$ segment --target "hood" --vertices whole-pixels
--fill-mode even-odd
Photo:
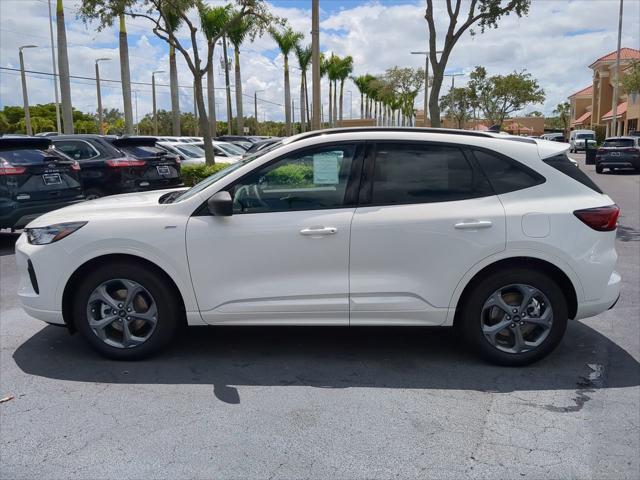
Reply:
[[[109,196],[76,204],[43,214],[29,223],[26,227],[41,227],[58,223],[78,221],[88,221],[95,218],[104,219],[112,218],[119,219],[130,217],[138,217],[143,213],[147,216],[160,214],[167,206],[158,202],[160,197],[171,191],[180,189],[159,190]]]

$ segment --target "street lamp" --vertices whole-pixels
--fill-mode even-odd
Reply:
[[[104,134],[103,121],[103,112],[101,94],[100,76],[99,69],[99,61],[108,61],[112,59],[108,58],[99,58],[95,60],[96,87],[97,89],[98,119],[99,127],[99,132],[102,136]]]
[[[256,90],[254,93],[254,115],[256,123],[256,131],[255,133],[257,136],[258,132],[258,118],[257,99],[257,94],[260,93],[264,92],[266,90]]]
[[[418,55],[426,55],[425,68],[425,83],[424,106],[424,126],[427,126],[428,115],[429,97],[429,74],[430,52],[428,51],[412,51],[411,54]],[[442,51],[436,51],[435,54],[442,53]]]
[[[25,72],[23,54],[23,49],[30,48],[37,48],[37,45],[25,45],[19,47],[19,58],[20,64],[21,78],[23,97],[23,102],[25,117],[26,131],[27,135],[33,135],[31,124],[28,98]]]
[[[152,71],[152,103],[153,109],[154,131],[154,135],[157,136],[158,134],[158,124],[156,104],[156,100],[155,79],[155,75],[159,73],[165,73],[165,71],[163,70]]]

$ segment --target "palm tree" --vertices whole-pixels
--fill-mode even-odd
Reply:
[[[364,108],[364,101],[365,97],[366,87],[368,80],[366,75],[359,75],[361,76],[351,78],[354,83],[360,94],[360,118],[363,120],[365,111]]]
[[[230,20],[231,14],[230,6],[225,6],[211,7],[207,5],[203,5],[199,10],[202,31],[210,47],[208,53],[209,53],[207,74],[207,91],[209,120],[210,130],[212,137],[216,137],[216,130],[215,97],[215,90],[213,64],[213,57],[216,39],[222,34],[223,30]]]
[[[125,132],[128,134],[134,134],[133,113],[131,94],[130,70],[129,66],[128,41],[124,10],[124,4],[122,10],[118,12],[119,22],[119,46],[120,68],[122,87],[123,100],[125,119]]]
[[[571,108],[570,104],[568,102],[564,102],[557,105],[553,112],[555,114],[559,116],[562,122],[563,126],[563,132],[565,136],[569,127],[569,123]]]
[[[57,0],[56,9],[57,42],[58,44],[58,66],[60,78],[60,87],[62,108],[63,120],[63,130],[65,134],[73,134],[74,132],[72,107],[70,85],[70,78],[65,25],[63,4],[63,0]]]
[[[339,110],[339,119],[341,123],[343,120],[343,92],[345,80],[349,77],[353,70],[353,59],[350,55],[341,59],[338,63],[337,74],[338,72],[338,78],[340,81]]]
[[[291,119],[291,99],[289,73],[288,57],[291,52],[304,37],[302,33],[296,32],[290,27],[286,27],[282,32],[272,28],[270,32],[272,37],[277,44],[284,57],[284,69],[285,109],[286,135],[291,135],[292,130]]]
[[[234,48],[235,75],[236,105],[237,127],[237,131],[239,135],[242,135],[244,131],[244,124],[242,98],[242,88],[240,64],[240,46],[244,41],[252,28],[252,24],[249,18],[245,17],[235,22],[229,30],[228,37]]]
[[[175,47],[170,44],[169,49],[170,86],[170,92],[172,112],[172,134],[175,136],[181,136],[180,114],[178,77],[177,68]],[[166,16],[167,22],[167,30],[174,32],[178,29],[180,22],[180,18],[167,12]]]
[[[311,45],[304,47],[296,46],[296,55],[301,72],[300,106],[301,110],[301,130],[303,133],[306,129],[306,124],[310,123],[308,93],[306,74],[307,71],[311,62],[312,54],[312,48]]]

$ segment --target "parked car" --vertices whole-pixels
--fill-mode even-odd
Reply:
[[[587,148],[596,148],[596,133],[592,130],[573,130],[570,134],[570,152],[575,153],[581,150],[583,151]]]
[[[602,146],[596,151],[596,173],[602,173],[606,167],[611,171],[620,168],[624,169],[631,168],[640,171],[640,136],[622,136],[620,137],[612,137],[606,138]]]
[[[216,141],[212,141],[214,152],[216,162],[223,163],[235,163],[241,160],[245,152],[238,147],[228,142]],[[195,145],[204,150],[204,142],[194,143]],[[204,162],[203,158],[202,162]]]
[[[0,228],[19,229],[43,213],[70,205],[84,200],[79,172],[80,168],[78,162],[50,149],[51,141],[45,137],[0,137]]]
[[[81,164],[81,173],[87,199],[93,199],[114,194],[175,187],[181,185],[180,166],[179,158],[155,146],[156,141],[155,137],[124,137],[88,135],[62,135],[51,137],[54,147]]]
[[[272,138],[261,140],[255,143],[245,152],[245,156],[249,156],[261,151],[270,146],[278,142],[282,139],[278,137],[272,137]]]
[[[157,142],[156,145],[171,154],[176,155],[181,159],[181,165],[195,164],[200,163],[205,163],[205,152],[201,147],[196,144],[177,142]]]
[[[581,171],[567,161],[567,144],[456,130],[362,128],[317,131],[290,137],[265,154],[236,163],[187,190],[142,193],[103,199],[46,214],[30,224],[16,244],[17,269],[21,276],[18,294],[25,310],[36,318],[77,331],[99,353],[118,360],[146,357],[172,342],[181,325],[390,325],[454,326],[476,352],[498,364],[524,365],[548,355],[563,338],[568,320],[594,316],[612,307],[620,294],[620,276],[614,271],[617,206]]]
[[[238,141],[243,141],[247,142],[254,143],[262,139],[258,136],[231,135],[223,135],[217,136],[214,140],[227,142]]]
[[[248,141],[238,140],[233,140],[228,142],[241,148],[246,152],[250,147],[255,144]]]
[[[548,134],[544,134],[539,138],[546,140],[559,142],[566,143],[566,139],[563,133],[546,133]]]

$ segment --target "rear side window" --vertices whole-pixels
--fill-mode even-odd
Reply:
[[[603,144],[603,147],[616,148],[634,147],[634,140],[632,139],[606,139]]]
[[[84,160],[99,156],[99,154],[89,143],[82,141],[58,141],[54,143],[56,149],[61,151],[74,160]]]
[[[474,170],[460,149],[455,147],[432,145],[410,144],[378,143],[377,148],[372,183],[371,203],[381,205],[429,203],[461,200],[492,195],[490,187],[481,173]]]
[[[10,150],[0,151],[0,158],[11,164],[32,164],[43,163],[45,158],[50,156],[41,150],[29,149],[21,149],[19,150]]]
[[[544,177],[516,161],[500,155],[480,150],[473,151],[475,157],[488,179],[496,194],[502,194],[528,188],[544,183]]]
[[[544,159],[543,162],[552,167],[577,181],[586,186],[599,193],[603,193],[601,189],[579,168],[573,164],[565,154],[561,154]]]

